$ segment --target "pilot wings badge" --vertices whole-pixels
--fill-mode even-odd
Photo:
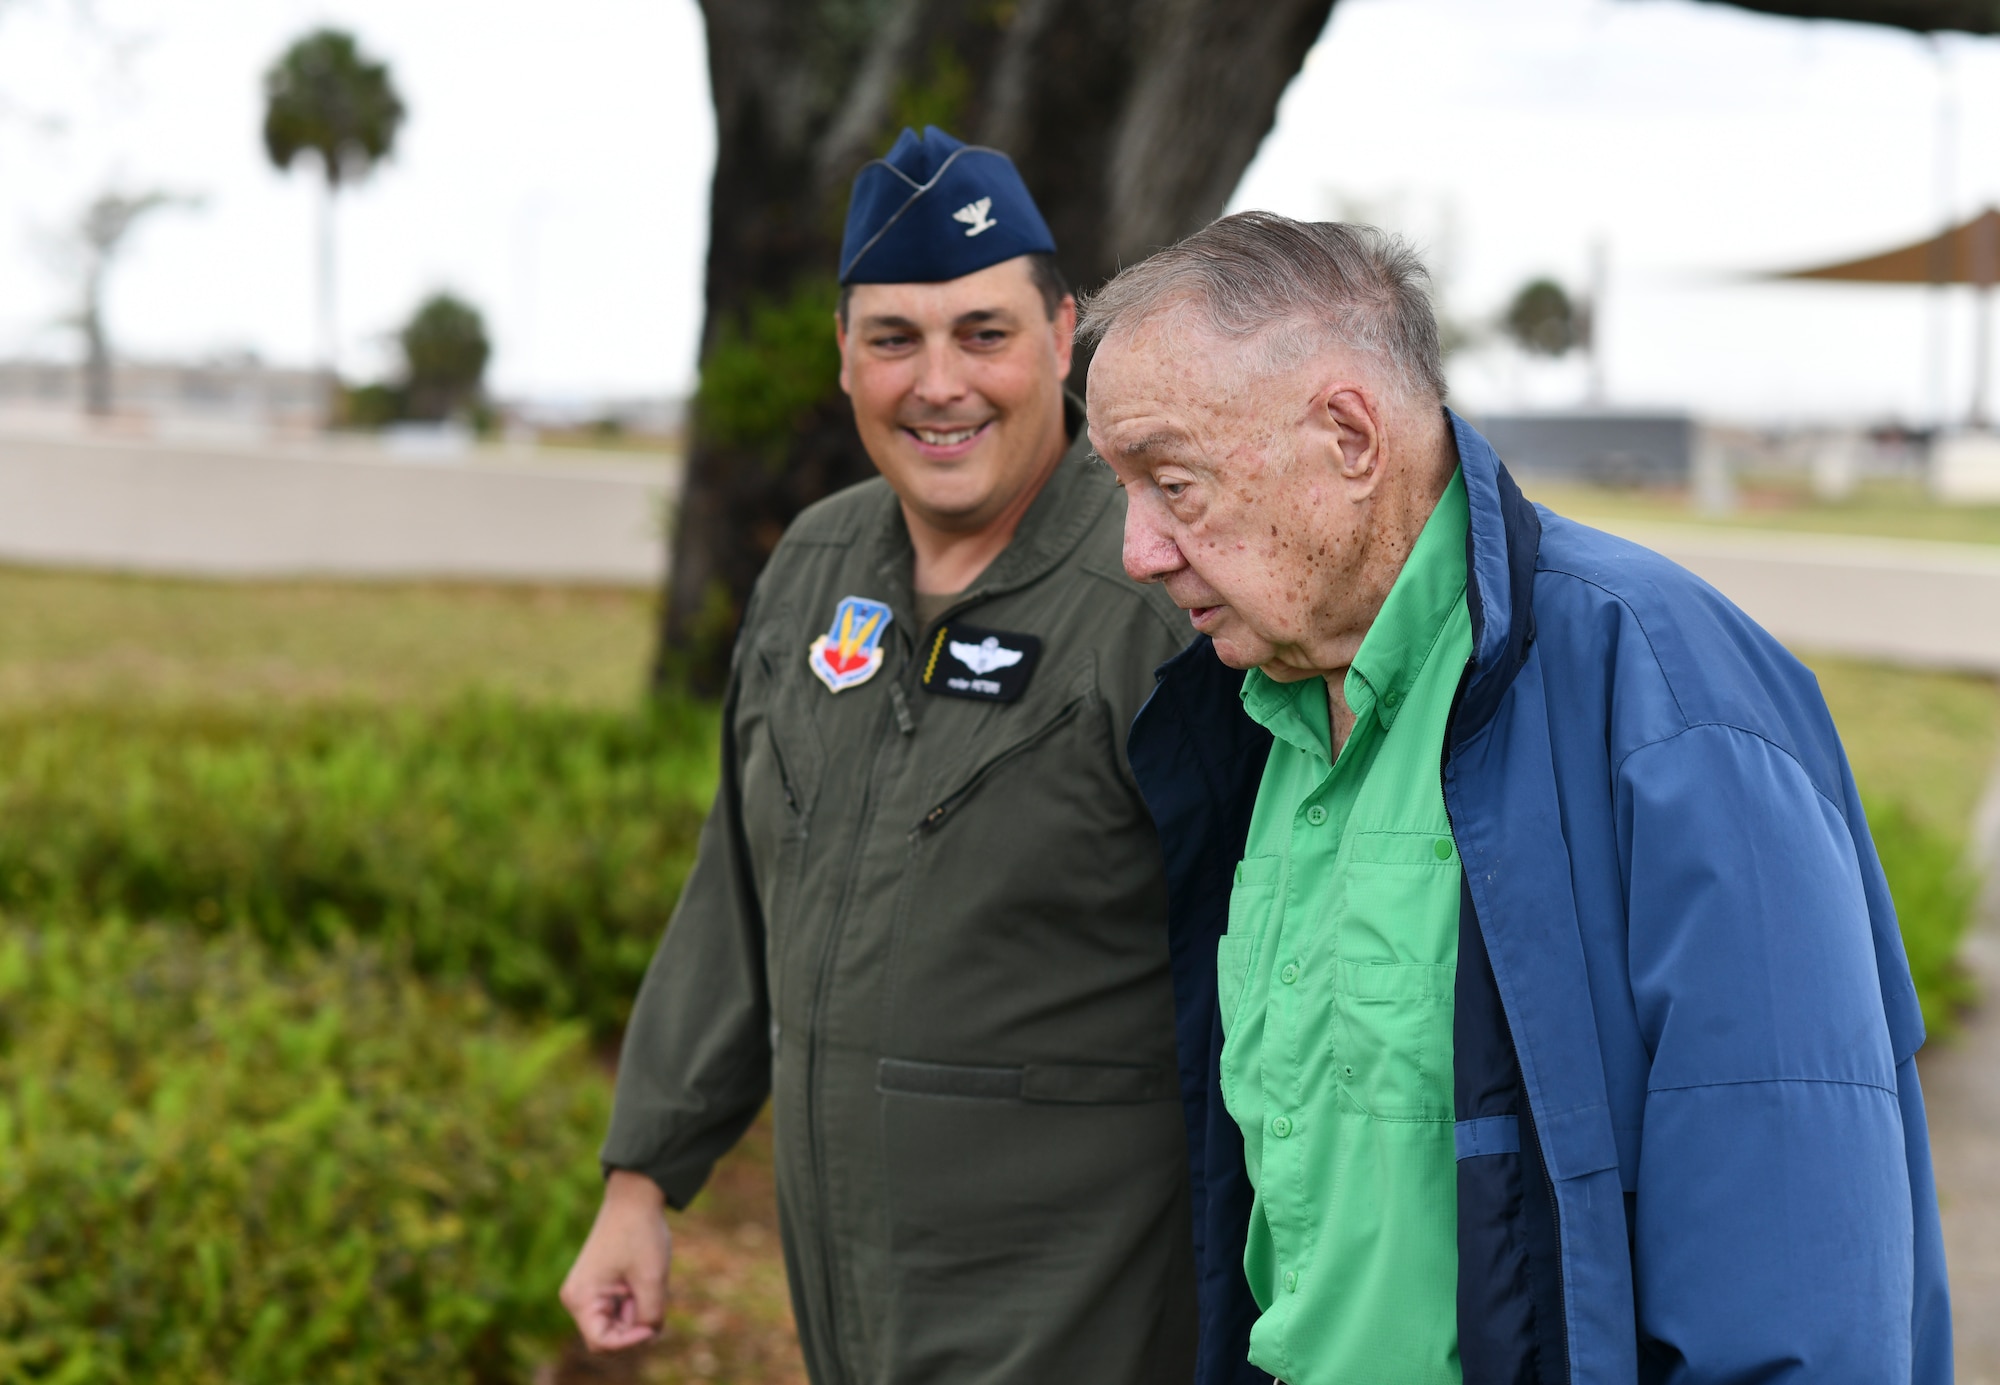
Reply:
[[[950,621],[937,627],[927,646],[921,685],[926,692],[975,700],[1009,703],[1022,697],[1042,649],[1040,638],[1025,634],[985,629]]]
[[[839,601],[829,631],[811,643],[808,662],[814,674],[834,693],[867,681],[878,672],[885,658],[880,639],[894,617],[887,604],[851,595]]]
[[[978,644],[954,641],[949,644],[949,651],[956,660],[980,676],[1017,664],[1023,657],[1022,650],[1001,648],[997,636],[990,635]]]

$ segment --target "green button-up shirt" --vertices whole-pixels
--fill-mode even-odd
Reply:
[[[1451,1031],[1461,877],[1440,784],[1441,749],[1452,702],[1472,646],[1466,591],[1467,502],[1462,477],[1453,477],[1357,654],[1343,686],[1356,725],[1336,760],[1323,680],[1281,684],[1253,669],[1241,692],[1247,713],[1274,734],[1218,954],[1224,1102],[1244,1132],[1247,1167],[1255,1192],[1244,1268],[1261,1313],[1250,1337],[1250,1361],[1291,1385],[1392,1381],[1407,1385],[1461,1380],[1455,1320],[1456,1224]]]

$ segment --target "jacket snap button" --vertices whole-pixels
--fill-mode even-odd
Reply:
[[[1299,969],[1295,964],[1286,964],[1280,972],[1280,979],[1286,985],[1292,984],[1298,979]]]
[[[1434,853],[1440,861],[1449,860],[1453,853],[1453,845],[1449,839],[1441,838],[1434,843]]]
[[[1324,824],[1328,815],[1326,810],[1323,806],[1315,804],[1308,808],[1306,815],[1306,819],[1309,824],[1316,827]]]
[[[1274,1118],[1271,1124],[1272,1133],[1279,1138],[1288,1137],[1292,1129],[1292,1124],[1287,1117],[1281,1115]]]

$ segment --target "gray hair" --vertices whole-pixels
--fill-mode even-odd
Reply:
[[[1412,398],[1442,403],[1446,390],[1439,331],[1429,294],[1430,275],[1415,250],[1403,239],[1370,226],[1325,222],[1300,222],[1267,211],[1249,211],[1222,218],[1182,241],[1126,269],[1083,302],[1077,338],[1092,348],[1116,331],[1174,307],[1193,307],[1207,327],[1229,340],[1262,339],[1266,369],[1286,369],[1335,344],[1383,359]]]

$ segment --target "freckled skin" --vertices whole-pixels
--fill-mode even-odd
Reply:
[[[1216,338],[1172,306],[1106,338],[1093,360],[1087,387],[1090,441],[1128,493],[1124,565],[1134,580],[1162,582],[1231,668],[1259,668],[1278,682],[1324,677],[1338,743],[1353,723],[1341,693],[1344,676],[1456,465],[1455,449],[1438,400],[1405,398],[1394,377],[1372,356],[1336,348],[1282,372],[1263,372],[1250,344]]]

